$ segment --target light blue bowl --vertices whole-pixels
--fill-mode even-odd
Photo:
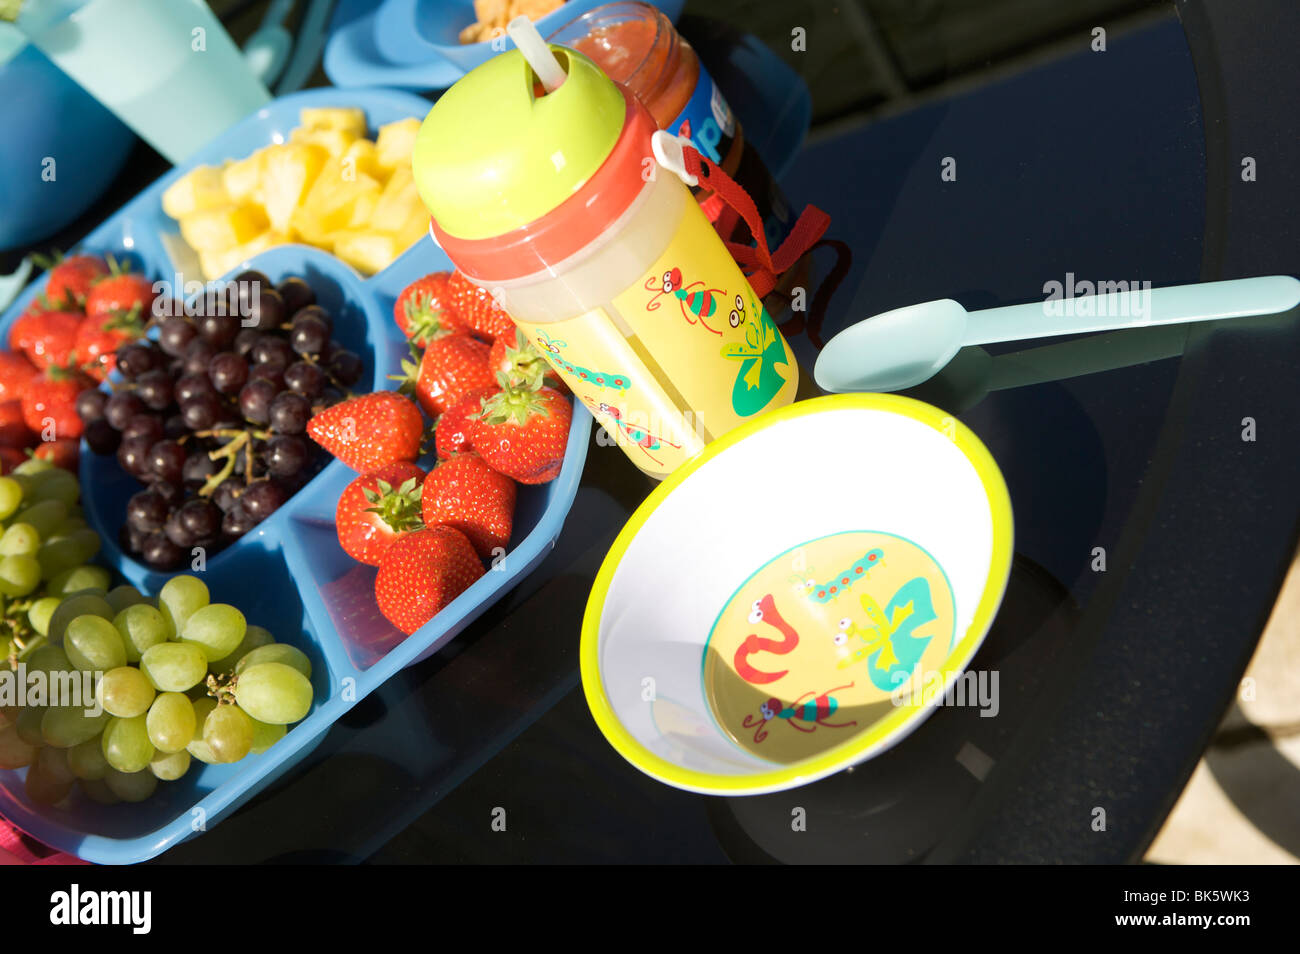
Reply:
[[[0,180],[3,184],[3,202],[0,206],[0,249],[16,248],[42,241],[76,219],[100,197],[121,168],[136,139],[131,130],[34,47],[23,43],[7,61],[0,53],[0,120],[5,131],[0,137]],[[0,45],[21,44],[13,27],[1,23]]]
[[[268,752],[231,765],[195,767],[179,782],[160,784],[156,795],[142,804],[101,806],[76,793],[65,809],[31,805],[24,790],[25,771],[0,771],[0,814],[45,843],[97,863],[137,863],[211,827],[312,752],[334,721],[397,671],[435,653],[533,569],[551,550],[573,501],[587,453],[591,417],[580,404],[576,406],[561,476],[547,485],[519,488],[512,543],[504,559],[415,634],[404,639],[378,612],[373,597],[374,568],[355,563],[338,545],[334,525],[336,501],[355,473],[333,460],[283,507],[249,534],[209,559],[203,576],[215,600],[237,604],[250,620],[303,650],[312,659],[315,702],[311,713]],[[86,238],[79,248],[130,259],[150,277],[172,280],[174,269],[159,237],[178,228],[161,210],[161,192],[191,167],[241,157],[290,133],[303,106],[358,106],[365,110],[371,128],[407,116],[423,117],[429,102],[411,94],[379,89],[337,90],[325,88],[282,97],[227,131],[184,165],[154,183]],[[268,250],[240,266],[261,269],[275,282],[291,274],[306,278],[335,318],[335,337],[365,358],[367,376],[358,387],[384,388],[407,350],[392,316],[393,301],[407,283],[428,272],[452,266],[427,235],[385,270],[367,279],[328,253],[296,244]],[[140,487],[111,457],[99,458],[82,445],[81,477],[87,520],[103,538],[102,561],[136,585],[154,593],[168,577],[123,554],[117,539],[127,498]],[[0,319],[0,341],[25,305],[43,289],[43,280],[30,287]]]

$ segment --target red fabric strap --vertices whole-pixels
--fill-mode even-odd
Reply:
[[[752,199],[744,189],[722,170],[689,145],[683,145],[684,163],[687,171],[699,180],[700,185],[711,190],[743,218],[757,244],[752,246],[731,242],[724,243],[746,275],[756,295],[761,299],[772,291],[779,276],[791,267],[819,241],[830,224],[830,216],[811,204],[805,207],[787,237],[774,254],[769,250],[761,217]]]

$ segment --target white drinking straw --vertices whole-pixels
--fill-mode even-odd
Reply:
[[[567,75],[528,16],[520,15],[513,19],[507,26],[507,32],[533,70],[547,92],[553,91],[563,84]]]

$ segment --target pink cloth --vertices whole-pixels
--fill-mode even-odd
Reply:
[[[32,838],[24,835],[4,818],[0,817],[0,864],[78,865],[89,863],[69,854],[55,851]]]

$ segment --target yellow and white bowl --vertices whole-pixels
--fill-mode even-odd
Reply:
[[[845,394],[802,402],[763,416],[715,441],[653,491],[617,537],[595,581],[582,626],[581,671],[586,698],[599,727],[618,752],[644,773],[676,787],[711,794],[760,794],[805,784],[870,758],[908,736],[940,703],[975,703],[973,673],[962,675],[987,633],[1006,586],[1013,552],[1012,512],[1005,484],[993,458],[968,428],[938,408],[895,395]]]

